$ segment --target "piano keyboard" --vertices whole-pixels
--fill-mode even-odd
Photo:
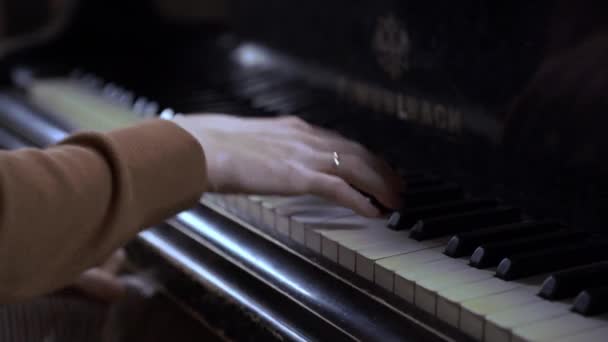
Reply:
[[[596,341],[608,331],[608,284],[603,261],[608,259],[608,243],[551,221],[536,221],[528,218],[517,208],[493,199],[468,197],[460,186],[425,172],[404,172],[409,187],[403,198],[407,208],[387,218],[364,218],[347,209],[313,196],[285,197],[206,194],[202,199],[203,204],[248,223],[254,229],[309,252],[385,290],[478,341]],[[234,80],[240,86],[235,97],[213,89],[195,92],[172,102],[182,111],[198,110],[256,115],[275,115],[286,112],[294,113],[374,146],[375,133],[367,135],[346,122],[318,115],[316,106],[330,106],[332,100],[317,94],[313,95],[283,80],[273,82],[266,74]],[[51,89],[41,82],[35,90],[39,100]],[[69,114],[69,103],[60,101],[53,104]],[[399,159],[399,151],[384,150],[385,155]]]
[[[311,252],[371,282],[480,341],[594,341],[608,330],[608,314],[602,313],[587,317],[571,311],[577,292],[572,290],[568,297],[550,301],[537,296],[546,279],[564,279],[568,286],[575,287],[577,270],[593,274],[595,268],[605,269],[605,264],[599,263],[570,271],[570,277],[560,276],[560,271],[550,278],[545,268],[540,267],[538,273],[508,281],[496,278],[497,264],[481,269],[470,266],[470,256],[453,258],[443,253],[454,238],[442,236],[417,241],[410,237],[412,230],[389,230],[386,218],[371,219],[359,216],[348,210],[311,196],[287,197],[206,194],[201,201],[207,205],[235,216],[264,233]],[[564,228],[555,224],[524,222],[513,223],[520,218],[515,218],[493,230],[497,235],[510,229],[516,233],[520,225],[529,229],[528,240],[534,234],[547,235]],[[538,250],[530,254],[513,254],[512,258],[541,254]],[[499,211],[494,211],[498,222],[504,223]],[[588,282],[603,283],[601,275]],[[444,215],[446,226],[455,229],[448,219]],[[548,265],[547,271],[561,267]],[[488,235],[484,241],[492,241]]]

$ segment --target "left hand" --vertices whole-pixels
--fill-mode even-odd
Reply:
[[[123,250],[118,250],[105,262],[97,267],[88,270],[82,273],[71,286],[87,295],[100,300],[108,302],[117,300],[125,295],[127,291],[127,285],[117,275],[125,259],[125,254]]]

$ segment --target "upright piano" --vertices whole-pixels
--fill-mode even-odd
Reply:
[[[53,28],[1,49],[0,142],[4,148],[50,145],[76,129],[109,129],[153,117],[169,118],[176,113],[213,112],[255,117],[291,114],[336,131],[366,146],[397,168],[407,184],[403,208],[383,218],[367,219],[314,196],[288,197],[206,193],[197,206],[141,233],[127,248],[133,268],[153,281],[155,288],[181,308],[235,340],[486,341],[601,341],[608,337],[608,217],[606,160],[608,97],[608,6],[602,1],[515,0],[506,2],[475,0],[329,1],[235,0],[220,3],[106,0],[71,3]]]

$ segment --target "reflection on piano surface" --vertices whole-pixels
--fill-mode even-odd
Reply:
[[[604,19],[608,9],[602,1],[513,1],[503,5],[488,1],[374,1],[290,2],[274,0],[251,2],[234,0],[227,11],[229,26],[199,25],[191,17],[186,27],[163,21],[146,1],[86,3],[59,38],[6,58],[2,64],[11,88],[0,97],[0,141],[5,149],[28,144],[46,146],[76,128],[108,129],[153,116],[170,117],[173,112],[219,112],[253,116],[293,114],[362,142],[398,168],[409,186],[403,196],[406,208],[382,219],[367,219],[319,198],[205,194],[199,206],[141,234],[130,246],[132,261],[142,269],[154,268],[167,295],[236,338],[307,340],[384,340],[598,341],[608,334],[608,251],[605,160],[608,77],[608,31]],[[256,317],[253,321],[229,317]]]

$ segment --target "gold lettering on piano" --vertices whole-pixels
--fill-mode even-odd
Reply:
[[[421,110],[420,109],[421,119],[422,123],[428,125],[433,125],[434,122],[433,117],[432,107],[430,103],[427,101],[422,101]]]
[[[402,120],[442,129],[456,134],[462,131],[464,119],[461,111],[451,106],[445,104],[434,102],[432,100],[393,91],[361,82],[343,78],[336,85],[340,94],[346,99],[375,112],[394,116]]]
[[[418,101],[415,97],[411,96],[406,96],[406,111],[407,109],[409,119],[413,120],[417,120],[419,111],[419,105]]]
[[[369,88],[364,84],[360,82],[356,82],[354,85],[353,93],[355,101],[364,106],[369,106],[369,99],[370,95]]]
[[[441,129],[448,129],[448,113],[447,109],[444,105],[438,104],[436,104],[434,109],[435,117],[435,126]]]
[[[383,95],[382,90],[376,87],[371,87],[369,88],[370,92],[370,105],[373,111],[380,112],[382,112],[384,108],[383,103]]]
[[[406,107],[405,99],[404,95],[399,94],[397,97],[397,101],[396,114],[399,119],[406,120],[408,119],[408,111]]]
[[[384,111],[387,113],[395,113],[396,109],[396,107],[397,97],[391,92],[387,90],[386,90],[382,92],[383,96]]]
[[[454,108],[450,108],[449,110],[448,108],[448,113],[447,118],[448,122],[447,127],[448,125],[447,130],[454,132],[460,132],[462,129],[464,123],[464,119],[463,114],[462,112]]]

